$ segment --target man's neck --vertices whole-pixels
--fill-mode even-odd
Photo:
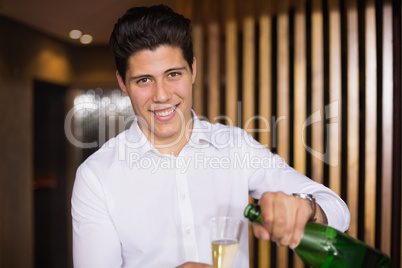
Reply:
[[[179,135],[161,139],[159,138],[152,132],[147,128],[143,128],[139,122],[140,129],[147,138],[158,151],[163,154],[168,154],[172,155],[177,156],[179,155],[181,151],[190,140],[193,127],[193,122],[190,124],[185,124],[187,128],[181,131]]]

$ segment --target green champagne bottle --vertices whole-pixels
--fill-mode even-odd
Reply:
[[[300,243],[294,250],[304,263],[314,268],[322,268],[331,267],[338,268],[387,268],[392,267],[389,257],[379,251],[352,237],[331,227],[321,224],[308,222],[305,227]],[[244,213],[246,218],[253,222],[261,223],[260,207],[257,205],[249,204],[246,208]]]

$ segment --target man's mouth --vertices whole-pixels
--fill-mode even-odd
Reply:
[[[176,110],[179,105],[178,103],[177,105],[176,105],[172,107],[166,108],[168,109],[158,110],[151,110],[151,112],[158,116],[163,117],[165,117],[171,114]]]

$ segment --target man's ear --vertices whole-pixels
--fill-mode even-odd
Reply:
[[[121,89],[124,93],[124,94],[128,96],[128,92],[125,84],[121,76],[118,71],[116,71],[116,75],[118,82],[119,85]]]
[[[196,58],[194,56],[192,66],[192,83],[194,84],[196,77],[196,72],[197,70],[196,66],[197,68],[196,64],[197,66],[196,62]]]

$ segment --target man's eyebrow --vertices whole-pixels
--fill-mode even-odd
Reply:
[[[129,77],[129,80],[138,80],[140,79],[152,77],[152,75],[148,74],[141,74],[141,75]],[[165,74],[173,71],[177,71],[186,70],[186,67],[182,66],[184,67],[176,67],[168,69],[164,72]]]
[[[186,67],[174,67],[176,68],[171,68],[165,71],[165,73],[168,73],[173,71],[177,71],[186,70]]]
[[[128,78],[131,80],[137,80],[145,78],[147,78],[151,77],[151,75],[145,74],[144,75],[140,75],[131,77]]]

